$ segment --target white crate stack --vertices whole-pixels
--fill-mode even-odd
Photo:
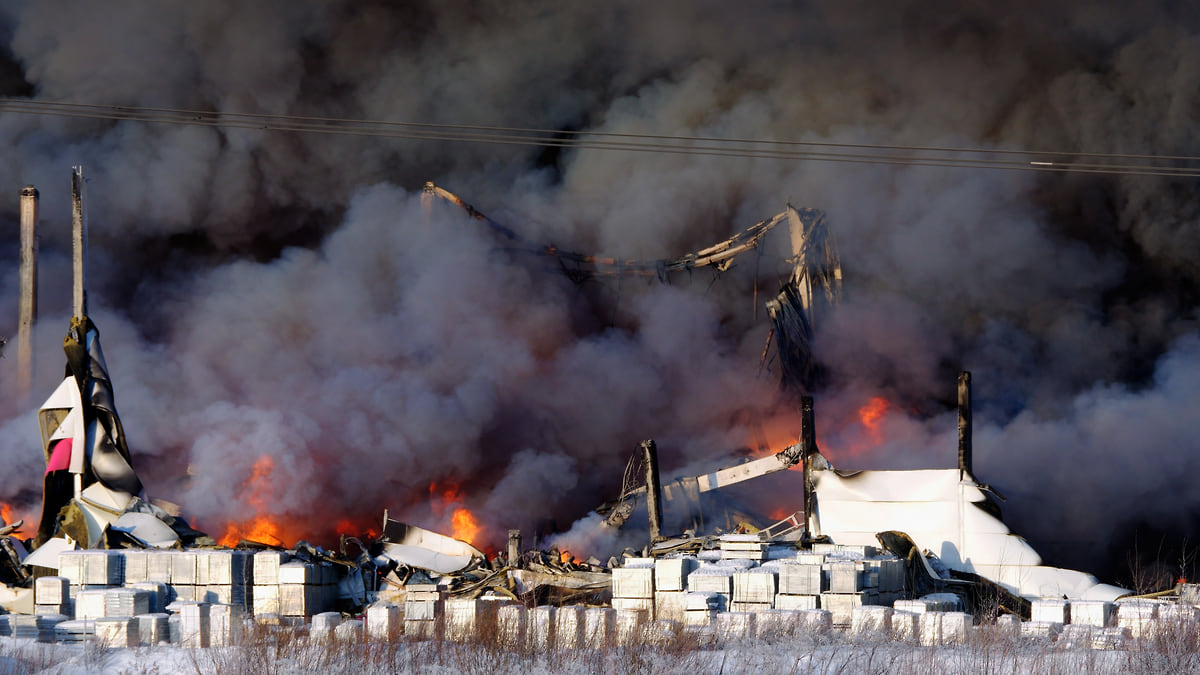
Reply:
[[[699,562],[694,556],[680,556],[655,560],[654,583],[654,616],[659,619],[673,620],[681,623],[685,622],[686,604],[685,596],[688,591],[688,575],[698,567]]]
[[[109,647],[121,647],[125,648],[138,646],[140,639],[137,622],[131,617],[127,616],[97,618],[94,622],[95,637],[103,645]]]
[[[36,579],[34,590],[35,609],[34,614],[50,615],[54,614],[73,615],[73,606],[70,595],[70,581],[66,577],[58,576],[49,576]]]
[[[761,639],[782,639],[792,637],[803,630],[801,625],[800,612],[796,610],[769,609],[757,612],[756,625],[757,636]]]
[[[444,605],[445,637],[450,641],[465,642],[478,635],[489,633],[495,621],[495,603],[490,601],[475,599],[456,598],[446,600]]]
[[[70,619],[58,623],[55,627],[55,642],[67,644],[79,644],[95,638],[95,620],[83,619]],[[0,624],[3,624],[7,617],[0,616]],[[0,636],[8,634],[0,630]]]
[[[555,645],[556,607],[552,606],[538,606],[529,610],[527,614],[527,633],[529,646],[538,651],[545,651],[553,649]]]
[[[346,643],[359,643],[363,642],[364,636],[364,622],[358,619],[344,620],[335,628],[335,637],[340,641]]]
[[[12,614],[7,615],[11,636],[18,639],[26,638],[45,643],[53,642],[56,638],[56,627],[70,618],[64,615],[36,615]]]
[[[718,614],[713,624],[713,629],[718,639],[727,642],[735,642],[754,639],[757,635],[756,612],[725,612]]]
[[[189,648],[202,648],[210,646],[210,605],[206,603],[182,601],[178,603],[179,646]]]
[[[1160,607],[1166,604],[1161,601],[1149,599],[1137,599],[1117,602],[1117,626],[1128,629],[1133,638],[1139,638],[1150,635],[1158,619]]]
[[[590,607],[584,611],[584,646],[589,649],[604,649],[614,645],[616,641],[616,610],[605,607]]]
[[[434,584],[410,584],[406,586],[407,593],[404,605],[404,635],[422,638],[431,638],[442,635],[444,608],[447,597],[447,588]]]
[[[170,551],[169,556],[171,568],[170,573],[170,583],[173,588],[176,599],[187,602],[203,601],[202,592],[197,594],[197,588],[199,557],[197,551]]]
[[[657,620],[668,620],[683,623],[686,617],[686,598],[688,591],[681,590],[663,591],[656,590],[654,594],[654,615]]]
[[[253,557],[250,552],[237,550],[212,550],[201,552],[198,556],[197,578],[199,590],[197,591],[198,599],[212,603],[236,605],[244,610],[253,610],[252,599]]]
[[[81,590],[76,595],[74,603],[74,619],[93,619],[107,617],[107,589],[97,589]]]
[[[251,595],[251,604],[253,615],[257,617],[268,614],[281,615],[279,567],[290,560],[290,554],[285,551],[271,551],[259,551],[254,554],[251,566],[251,580],[253,584]]]
[[[887,639],[893,632],[893,621],[894,609],[886,606],[862,606],[852,610],[851,627],[851,633],[858,636]]]
[[[294,617],[308,621],[314,615],[325,611],[320,584],[320,569],[312,563],[301,561],[290,561],[279,565],[277,570],[280,604],[279,615],[287,617]]]
[[[150,592],[142,589],[121,587],[104,591],[105,607],[105,617],[115,618],[120,617],[130,617],[151,612],[153,604]]]
[[[767,564],[774,566],[778,574],[778,592],[774,601],[774,607],[781,609],[819,609],[819,595],[827,589],[820,560],[814,564],[797,559],[774,561]]]
[[[528,645],[528,610],[523,604],[508,604],[497,608],[497,635],[500,644],[513,650],[524,650]]]
[[[650,620],[654,619],[655,577],[656,567],[653,560],[645,559],[628,559],[625,566],[612,569],[612,608],[620,610],[638,609],[645,610]]]
[[[323,641],[328,641],[334,638],[336,628],[342,623],[343,618],[340,612],[324,612],[316,614],[312,618],[309,633],[310,640]]]
[[[616,643],[620,646],[636,644],[643,639],[647,627],[650,623],[650,613],[643,609],[614,609],[616,628]]]
[[[245,609],[238,605],[211,603],[209,607],[209,634],[210,646],[216,647],[240,645],[244,636],[245,616]]]
[[[718,613],[722,610],[726,598],[718,593],[701,591],[688,591],[685,596],[685,608],[683,624],[689,627],[699,627],[711,625]]]
[[[1043,598],[1031,601],[1031,621],[1055,623],[1062,625],[1070,623],[1070,601],[1054,598]]]
[[[368,606],[366,610],[366,631],[369,639],[373,641],[385,642],[393,640],[403,632],[403,608],[397,605],[385,603]]]
[[[901,610],[896,608],[891,617],[892,637],[893,641],[909,644],[915,644],[919,642],[920,632],[920,615],[924,613],[924,609],[919,613]]]
[[[703,564],[688,575],[688,591],[712,593],[721,596],[719,602],[719,611],[727,611],[733,595],[733,576],[737,568],[725,565]]]
[[[555,613],[555,622],[554,630],[557,649],[577,649],[584,646],[586,637],[586,626],[585,607],[581,605],[569,605],[558,607]]]
[[[762,539],[756,534],[728,534],[720,537],[719,546],[721,553],[721,559],[725,560],[736,559],[741,559],[759,562],[767,560],[770,544]]]
[[[140,644],[152,646],[160,643],[169,642],[170,638],[168,621],[170,616],[162,611],[135,616],[138,623],[139,639]]]
[[[777,589],[777,575],[772,568],[764,567],[756,567],[747,570],[735,572],[733,576],[733,593],[730,611],[739,611],[754,612],[772,609]]]

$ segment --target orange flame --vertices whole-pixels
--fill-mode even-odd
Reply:
[[[880,443],[880,425],[884,417],[891,410],[891,403],[885,398],[878,396],[872,398],[864,405],[859,409],[858,413],[860,421],[864,427],[866,427],[875,441]]]
[[[217,540],[221,546],[233,547],[243,539],[279,546],[284,545],[282,528],[267,512],[267,496],[272,489],[271,474],[274,468],[274,461],[270,456],[264,455],[255,460],[251,474],[242,484],[243,493],[247,495],[246,502],[255,513],[254,517],[244,521],[227,523],[224,534]]]
[[[469,510],[464,507],[459,507],[454,510],[451,519],[451,536],[457,539],[473,544],[474,540],[479,532],[480,527],[476,518]]]
[[[0,502],[0,525],[10,525],[18,521],[24,521],[23,529],[33,523],[36,528],[36,519],[29,514],[19,513],[13,505],[5,502]]]
[[[572,555],[568,550],[564,550],[560,552],[560,563],[565,564],[570,562],[574,559]]]
[[[440,485],[434,482],[429,485],[430,502],[431,510],[437,519],[442,519],[450,508],[450,531],[449,536],[474,545],[476,540],[482,536],[482,528],[476,515],[463,505],[463,495],[458,483],[447,483]]]

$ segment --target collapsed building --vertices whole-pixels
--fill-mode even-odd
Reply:
[[[614,640],[650,622],[745,631],[755,623],[790,622],[820,630],[883,621],[916,636],[929,614],[941,634],[961,635],[974,616],[989,611],[1030,619],[1074,605],[1112,622],[1117,601],[1130,591],[1101,583],[1086,573],[1044,566],[1036,551],[1004,525],[992,489],[972,474],[970,374],[959,382],[959,460],[957,468],[847,472],[836,470],[817,448],[813,397],[822,376],[809,355],[814,319],[839,297],[841,266],[821,213],[792,207],[720,243],[675,259],[643,261],[601,259],[532,243],[431,183],[423,197],[451,203],[492,228],[512,249],[549,261],[570,275],[631,274],[658,278],[675,271],[727,266],[779,224],[788,223],[794,271],[767,305],[781,386],[801,400],[800,439],[781,451],[696,476],[661,482],[654,441],[637,448],[644,474],[598,511],[603,529],[619,530],[644,506],[650,535],[644,547],[604,561],[523,547],[521,533],[510,530],[508,548],[490,556],[472,544],[384,516],[379,536],[369,541],[345,536],[336,552],[301,542],[288,549],[247,541],[228,549],[190,526],[175,507],[146,499],[130,457],[96,327],[86,314],[81,176],[77,169],[75,194],[77,241],[76,309],[65,340],[68,374],[37,414],[46,464],[42,513],[32,538],[20,539],[23,523],[0,523],[0,597],[0,633],[70,641],[99,635],[116,644],[152,644],[166,640],[196,647],[236,642],[243,620],[370,635],[462,636],[488,621],[536,643],[584,646],[598,634]],[[793,514],[762,528],[743,523],[729,532],[695,518],[689,532],[664,532],[663,504],[703,513],[720,489],[786,471],[797,474]]]

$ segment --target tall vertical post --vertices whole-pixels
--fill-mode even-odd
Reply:
[[[958,380],[958,463],[960,471],[960,479],[972,475],[972,412],[971,375],[970,371],[961,371]]]
[[[86,254],[87,242],[87,225],[86,212],[84,204],[84,180],[82,174],[82,166],[73,167],[72,184],[73,226],[73,313],[76,318],[82,318],[87,316],[87,299],[86,295],[87,279]]]
[[[661,491],[656,444],[654,440],[645,440],[640,445],[643,455],[647,493],[647,505],[649,522],[651,545],[661,539],[661,526],[662,516]]]
[[[508,529],[507,554],[508,566],[516,566],[521,556],[521,533],[519,529]]]
[[[801,442],[802,448],[804,504],[806,535],[810,538],[815,535],[819,534],[815,525],[815,493],[812,476],[812,457],[819,453],[816,444],[814,407],[812,396],[801,396]]]
[[[22,403],[27,402],[30,396],[33,364],[32,339],[32,328],[37,316],[37,232],[39,201],[39,193],[31,184],[21,190],[20,209],[19,308],[17,356],[17,394]]]

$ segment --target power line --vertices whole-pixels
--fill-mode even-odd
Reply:
[[[904,166],[916,166],[1200,178],[1200,166],[1181,166],[1168,163],[1200,163],[1200,156],[1034,151],[1007,149],[794,141],[559,130],[517,127],[360,120],[343,118],[104,105],[0,98],[0,112],[120,121],[229,128],[292,133],[315,133],[419,140],[525,146],[798,161],[824,161]]]

